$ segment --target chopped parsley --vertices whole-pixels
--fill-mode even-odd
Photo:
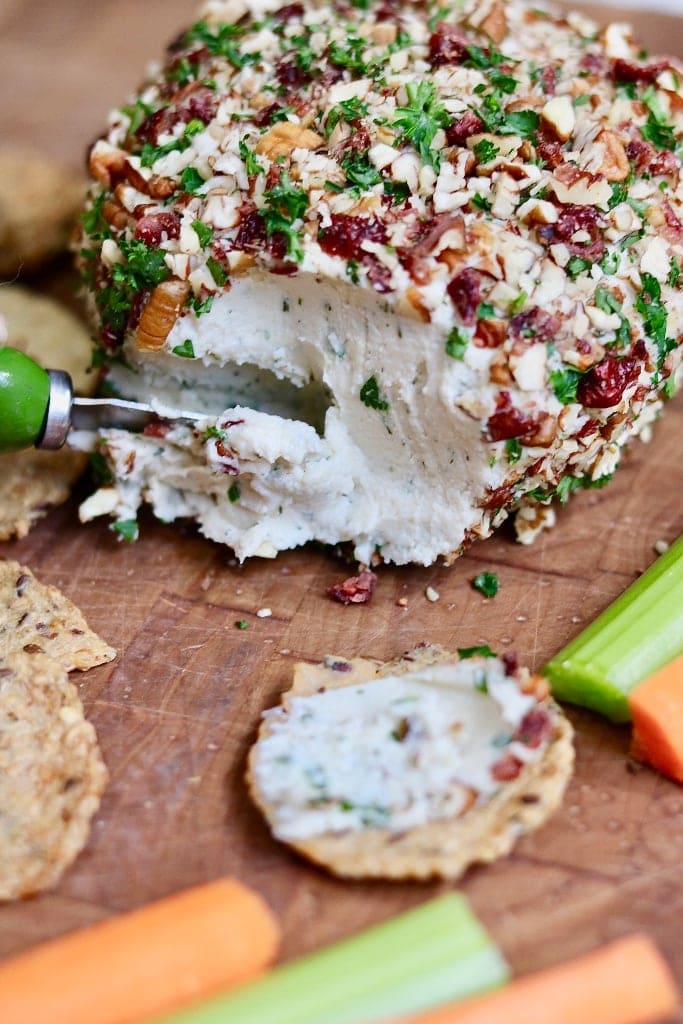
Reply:
[[[509,311],[512,316],[519,314],[523,309],[528,299],[528,294],[523,290],[511,304],[510,303]]]
[[[111,237],[111,229],[103,214],[103,209],[106,198],[106,192],[101,192],[93,201],[91,207],[81,215],[81,220],[85,233],[94,241],[101,241]]]
[[[598,309],[607,314],[616,313],[620,319],[620,325],[616,332],[616,339],[622,346],[627,344],[631,341],[630,325],[628,320],[623,313],[621,304],[614,294],[605,287],[599,286],[596,290],[594,296],[594,302]]]
[[[162,157],[172,152],[183,152],[190,147],[192,138],[204,130],[206,126],[202,120],[195,118],[186,125],[183,135],[160,146],[155,146],[148,142],[144,143],[140,155],[140,160],[143,167],[150,168]]]
[[[129,543],[136,541],[139,535],[139,530],[137,520],[131,519],[129,520],[120,520],[111,524],[110,529],[118,536],[119,540]]]
[[[205,444],[210,440],[215,440],[219,442],[224,442],[227,438],[227,432],[224,430],[215,426],[213,426],[206,429],[202,434],[200,439],[201,443]]]
[[[194,220],[191,225],[197,236],[202,247],[204,248],[211,242],[213,235],[213,230],[210,226],[199,220]]]
[[[470,202],[472,206],[484,212],[490,212],[492,207],[491,201],[477,192],[471,199]]]
[[[259,162],[255,154],[247,145],[246,140],[239,140],[239,152],[241,157],[244,162],[247,173],[250,177],[264,172],[263,168]]]
[[[350,150],[341,160],[341,164],[347,179],[353,186],[357,186],[360,190],[365,191],[383,180],[379,172],[369,161],[367,152],[359,153]]]
[[[194,347],[191,339],[187,339],[181,344],[176,346],[171,350],[174,354],[183,358],[195,359],[195,354]]]
[[[368,112],[368,105],[358,97],[352,97],[346,100],[342,100],[338,105],[332,107],[327,117],[325,128],[325,132],[328,137],[331,134],[337,125],[342,121],[352,124],[367,116]]]
[[[398,182],[385,180],[383,186],[385,195],[391,196],[394,204],[399,205],[405,202],[410,196],[410,189],[406,182]]]
[[[484,572],[479,574],[471,581],[473,588],[482,593],[485,597],[490,598],[494,597],[498,593],[499,587],[499,579],[496,573]]]
[[[360,399],[364,404],[370,408],[382,411],[387,411],[390,407],[389,403],[380,391],[376,377],[373,374],[362,386],[360,390]]]
[[[494,88],[492,92],[486,95],[481,106],[475,111],[482,121],[489,132],[500,135],[518,135],[523,139],[532,139],[540,125],[540,116],[536,111],[528,109],[506,112],[501,92]]]
[[[260,59],[260,54],[256,53],[246,54],[241,54],[236,44],[236,40],[246,31],[243,26],[226,24],[222,22],[216,25],[209,25],[201,20],[193,26],[185,35],[183,42],[186,46],[192,43],[199,43],[213,56],[223,56],[238,70],[250,63],[257,63]]]
[[[330,63],[338,67],[346,68],[352,72],[356,72],[361,77],[372,76],[377,69],[378,65],[376,61],[366,62],[363,55],[366,45],[365,40],[349,35],[346,40],[346,48],[336,41],[331,42],[328,52]]]
[[[195,167],[189,166],[183,171],[181,177],[181,188],[184,193],[194,195],[204,186],[205,180]]]
[[[475,158],[479,164],[484,164],[493,160],[500,152],[499,148],[493,144],[489,139],[482,139],[474,145],[473,150]]]
[[[458,655],[461,660],[466,660],[475,657],[497,657],[496,653],[487,645],[480,645],[464,648],[458,648],[457,651]]]
[[[444,106],[437,101],[435,87],[430,81],[423,80],[418,83],[410,82],[405,85],[409,106],[397,108],[393,126],[400,129],[399,141],[410,144],[416,149],[424,163],[431,165],[436,171],[440,167],[440,155],[430,148],[435,136],[440,128],[445,128],[450,122],[450,118]]]
[[[581,371],[572,367],[565,367],[561,369],[553,370],[550,375],[550,382],[556,397],[564,405],[577,402],[577,391],[578,385],[583,375]]]
[[[144,122],[154,111],[153,107],[145,103],[137,98],[133,104],[121,107],[121,111],[129,120],[129,134],[135,134]]]
[[[241,495],[241,490],[239,484],[235,481],[231,486],[228,491],[228,498],[231,503],[236,503],[239,499]]]
[[[229,275],[222,265],[212,256],[209,256],[206,261],[206,265],[214,281],[218,287],[222,287],[227,283]]]
[[[352,283],[357,284],[359,283],[359,265],[358,261],[354,259],[347,260],[346,269],[346,273]]]
[[[636,308],[643,318],[645,331],[658,348],[658,364],[656,368],[660,369],[667,354],[677,346],[675,340],[667,338],[667,328],[668,316],[666,307],[662,301],[660,283],[654,276],[648,273],[641,273],[642,289],[636,301]]]
[[[111,268],[110,277],[111,283],[95,292],[95,300],[100,311],[103,323],[117,334],[122,334],[126,327],[129,313],[135,299],[142,291],[150,291],[170,276],[170,272],[164,261],[165,253],[158,248],[147,246],[142,240],[125,241],[121,240],[118,244],[124,260]]]
[[[264,192],[265,205],[260,211],[265,221],[266,231],[269,238],[276,234],[283,234],[287,243],[287,255],[297,262],[303,260],[303,250],[301,246],[301,230],[295,226],[305,215],[308,204],[308,197],[305,190],[295,187],[291,182],[287,171],[283,171],[280,182],[272,188]]]
[[[446,340],[445,347],[446,354],[452,358],[458,360],[463,360],[466,352],[469,341],[468,337],[455,326],[450,332]]]
[[[522,445],[518,438],[507,439],[505,443],[505,451],[508,464],[512,465],[516,463],[521,459],[522,453]]]
[[[237,629],[243,631],[249,629],[249,622],[244,619],[239,619],[241,620],[236,620],[234,624]]]
[[[657,91],[653,86],[649,86],[642,96],[643,101],[648,110],[648,116],[646,124],[640,127],[642,137],[660,150],[676,150],[677,143],[674,125],[667,123],[667,117],[658,100]]]
[[[476,315],[477,319],[487,320],[495,318],[496,315],[494,306],[490,303],[479,303],[476,310]]]
[[[680,265],[674,257],[671,257],[670,264],[670,269],[667,281],[670,287],[677,288],[683,272]]]
[[[476,690],[481,693],[486,694],[489,692],[488,683],[485,675],[483,675],[478,679],[477,679],[474,685]]]
[[[592,264],[590,261],[575,255],[569,261],[566,267],[567,275],[574,281],[579,275],[588,271],[592,268]]]
[[[214,300],[214,295],[210,294],[206,298],[202,299],[198,297],[191,297],[189,304],[196,316],[199,317],[211,310]]]

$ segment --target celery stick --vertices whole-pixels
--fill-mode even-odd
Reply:
[[[508,979],[508,970],[504,959],[460,894],[448,894],[350,939],[274,970],[263,978],[240,989],[164,1018],[162,1024],[364,1024],[369,1021],[380,1021],[496,987]]]
[[[664,665],[683,653],[683,536],[586,629],[544,667],[543,672],[551,682],[553,694],[557,699],[591,708],[616,721],[627,721],[630,717],[627,693]]]

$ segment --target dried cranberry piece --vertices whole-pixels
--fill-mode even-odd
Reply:
[[[456,26],[445,22],[439,22],[429,41],[429,50],[430,60],[433,66],[452,64],[460,64],[466,52],[467,40]]]
[[[626,152],[630,161],[636,164],[636,170],[641,171],[645,170],[649,165],[656,153],[653,146],[649,143],[643,140],[637,139],[633,139],[626,145]]]
[[[367,276],[369,281],[377,292],[386,293],[392,291],[391,280],[391,270],[369,253],[368,258],[364,260],[367,270]]]
[[[271,125],[276,114],[283,109],[282,105],[277,102],[273,102],[273,103],[264,108],[255,115],[253,119],[255,125],[259,127],[265,127]]]
[[[496,781],[503,782],[512,781],[518,777],[522,768],[522,764],[514,755],[507,753],[500,758],[491,768],[491,774]]]
[[[446,128],[446,134],[448,145],[459,146],[464,146],[468,138],[473,135],[481,133],[484,129],[484,123],[474,112],[469,111]]]
[[[480,503],[480,507],[486,510],[495,511],[509,504],[514,499],[514,489],[512,485],[507,485],[493,489],[487,487],[486,496]],[[531,469],[527,472],[531,475]]]
[[[513,651],[503,653],[502,660],[506,670],[506,674],[510,676],[515,674],[519,667],[519,661],[517,653]]]
[[[552,722],[550,716],[544,708],[533,708],[524,716],[514,737],[518,741],[532,748],[536,748],[552,734]]]
[[[283,24],[290,20],[302,16],[304,12],[303,6],[299,3],[288,3],[275,11],[271,16],[274,20]]]
[[[594,74],[601,76],[605,74],[607,66],[607,61],[606,56],[602,53],[588,53],[581,59],[580,66],[582,70],[586,70]]]
[[[417,223],[415,231],[415,237],[411,239],[410,246],[403,247],[398,251],[402,264],[419,283],[425,283],[426,277],[425,259],[431,254],[444,233],[461,222],[461,215],[452,213],[441,213]]]
[[[538,155],[544,162],[547,168],[554,169],[564,162],[564,153],[562,144],[555,139],[549,137],[547,134],[543,133],[539,135],[536,145],[536,150]]]
[[[147,424],[144,428],[143,435],[149,437],[164,438],[172,428],[171,424],[166,421],[156,418]]]
[[[137,223],[135,230],[135,238],[142,241],[151,246],[159,246],[163,239],[176,239],[180,237],[181,224],[180,219],[170,211],[143,216]]]
[[[194,88],[192,92],[187,98],[182,108],[184,121],[186,112],[190,115],[190,119],[198,119],[207,124],[215,117],[219,104],[219,99],[215,91],[203,86],[199,86]]]
[[[326,592],[330,598],[343,604],[364,604],[369,602],[377,585],[377,575],[369,570],[364,570],[357,576],[348,578],[341,583],[332,585]]]
[[[331,218],[331,224],[320,233],[318,240],[323,251],[330,255],[339,256],[345,259],[362,259],[366,254],[361,247],[362,243],[367,240],[379,243],[385,243],[387,235],[385,225],[376,218],[339,214],[333,214]]]
[[[647,64],[641,64],[619,58],[614,61],[612,72],[615,81],[623,83],[636,83],[640,82],[650,84],[654,83],[661,72],[667,70],[671,67],[670,61],[665,59]]]
[[[262,215],[253,209],[252,211],[242,218],[236,237],[233,243],[235,249],[243,251],[254,251],[265,246],[267,238],[265,221]]]
[[[677,215],[668,199],[665,199],[662,204],[663,211],[665,216],[666,226],[665,234],[669,240],[675,244],[683,241],[683,224]]]
[[[555,96],[557,77],[557,68],[552,65],[547,65],[542,72],[540,78],[545,93],[550,96]]]
[[[452,279],[447,288],[448,293],[464,324],[471,327],[476,322],[476,311],[481,299],[481,275],[478,271],[467,268],[460,272]]]
[[[577,398],[585,407],[603,409],[618,405],[626,388],[638,377],[640,370],[640,363],[633,357],[618,358],[609,354],[598,364],[587,372],[580,381],[577,390]]]
[[[496,412],[491,415],[487,423],[489,439],[493,442],[522,437],[533,429],[533,420],[527,414],[523,413],[512,405],[509,391],[501,391],[498,396]]]
[[[278,62],[276,66],[276,76],[281,85],[290,92],[299,89],[311,80],[311,76],[297,65],[295,61],[283,59]]]
[[[559,318],[542,310],[537,306],[516,315],[510,320],[510,331],[517,339],[531,338],[535,341],[547,343],[557,336],[561,326]]]
[[[599,260],[605,253],[605,244],[602,234],[604,223],[602,218],[598,211],[593,207],[573,205],[564,206],[557,222],[553,227],[553,239],[558,242],[562,242],[573,255],[578,255],[590,261]],[[590,242],[572,242],[574,234],[579,231],[585,231],[590,237]]]

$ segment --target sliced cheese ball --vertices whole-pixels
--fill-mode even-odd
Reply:
[[[640,48],[622,24],[601,31],[584,17],[547,15],[519,0],[466,0],[454,6],[381,0],[355,5],[305,0],[284,5],[268,0],[210,2],[201,20],[172,43],[162,69],[118,112],[89,156],[93,185],[81,249],[86,282],[111,387],[133,398],[207,413],[206,425],[196,430],[157,425],[143,437],[109,431],[100,438],[115,477],[113,487],[83,509],[84,519],[103,512],[128,522],[147,501],[161,519],[194,518],[205,535],[233,547],[239,558],[271,554],[309,541],[352,542],[357,558],[428,564],[486,536],[523,500],[527,506],[609,480],[625,443],[650,423],[673,388],[683,332],[683,202],[679,183],[683,134],[683,69],[672,59],[640,59]]]
[[[391,664],[335,659],[299,671],[281,706],[265,712],[258,740],[250,753],[248,779],[251,792],[277,838],[339,874],[356,877],[458,877],[471,862],[492,860],[508,852],[518,836],[540,825],[558,806],[573,767],[572,729],[549,695],[545,681],[494,657],[459,658],[436,647],[421,647]]]

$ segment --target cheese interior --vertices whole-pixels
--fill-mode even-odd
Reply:
[[[457,663],[437,665],[404,675],[383,677],[362,685],[331,689],[308,697],[291,696],[283,706],[265,712],[269,733],[255,748],[252,770],[259,789],[272,808],[275,835],[284,840],[301,840],[325,833],[374,827],[397,831],[460,815],[474,800],[483,801],[501,788],[491,769],[508,752],[523,763],[541,756],[543,747],[532,748],[512,739],[527,712],[536,704],[535,698],[521,693],[516,679],[507,676],[503,664],[496,658],[475,658]]]

